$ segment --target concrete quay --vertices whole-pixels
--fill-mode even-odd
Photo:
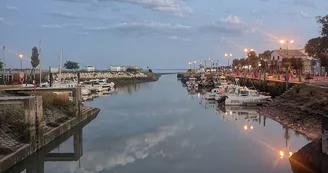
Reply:
[[[22,122],[20,126],[14,126],[14,130],[18,131],[18,129],[24,133],[19,135],[24,137],[23,140],[20,138],[15,139],[11,139],[12,136],[7,136],[8,140],[5,141],[15,141],[14,145],[11,145],[13,149],[9,152],[5,153],[0,153],[0,173],[1,173],[10,168],[16,164],[42,148],[66,132],[70,130],[74,127],[80,124],[86,120],[96,116],[99,113],[100,109],[91,107],[83,107],[81,103],[81,88],[71,88],[73,91],[73,110],[72,114],[70,118],[62,122],[56,127],[48,129],[45,128],[45,118],[43,108],[43,100],[41,96],[9,97],[0,97],[0,105],[11,105],[16,106],[23,105],[24,116],[20,118]],[[6,126],[6,122],[2,122],[1,126]],[[5,133],[2,135],[6,135]]]

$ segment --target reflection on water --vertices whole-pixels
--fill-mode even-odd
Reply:
[[[87,105],[101,108],[100,115],[83,129],[83,141],[79,148],[83,153],[82,157],[55,163],[52,159],[44,159],[54,154],[43,154],[52,150],[52,153],[57,153],[58,147],[61,153],[69,153],[75,150],[74,139],[79,137],[72,137],[60,145],[60,141],[47,151],[43,151],[32,159],[28,160],[14,168],[18,173],[29,165],[33,165],[33,169],[43,170],[47,173],[79,172],[92,173],[109,173],[113,172],[126,173],[135,172],[178,173],[182,172],[195,173],[229,172],[258,173],[266,172],[277,173],[283,172],[293,173],[288,159],[290,152],[294,153],[310,142],[304,137],[270,119],[258,114],[256,109],[240,107],[228,107],[217,105],[216,102],[203,100],[201,92],[187,92],[176,79],[176,75],[162,76],[158,82],[134,85],[119,88],[112,94],[107,97],[99,97]],[[82,153],[76,152],[75,157]]]

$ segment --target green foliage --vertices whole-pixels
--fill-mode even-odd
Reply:
[[[152,70],[151,69],[147,70],[150,72],[148,73],[152,73]]]
[[[305,46],[305,52],[309,54],[309,56],[316,57],[320,54],[321,54],[322,51],[320,50],[321,38],[322,37],[316,37],[318,38],[313,38],[309,40]]]
[[[324,16],[318,16],[317,19],[317,23],[321,24],[322,25],[321,28],[321,35],[325,37],[327,37],[328,35],[328,15]]]
[[[291,58],[283,58],[282,60],[282,64],[284,68],[288,69],[291,65]]]
[[[239,59],[233,59],[232,66],[235,67],[240,65],[240,63]]]
[[[128,72],[137,72],[139,70],[137,69],[132,67],[129,67],[125,70]]]
[[[265,60],[263,59],[269,60],[271,57],[271,53],[273,53],[269,50],[264,51],[262,54],[259,54],[259,58]]]
[[[247,60],[243,58],[239,60],[239,64],[242,66],[245,66],[249,64]]]
[[[260,59],[259,58],[259,57],[256,53],[255,51],[250,51],[247,56],[248,56],[248,60],[250,65],[254,68],[258,67],[258,63]]]
[[[64,68],[65,68],[69,70],[75,70],[79,69],[79,66],[77,62],[71,61],[66,61],[65,65],[64,63]]]
[[[3,69],[3,63],[4,62],[0,61],[0,69]]]
[[[35,68],[39,65],[40,61],[39,56],[39,52],[37,48],[35,47],[32,48],[31,63],[32,67]]]
[[[298,58],[291,58],[290,61],[290,65],[295,69],[301,69],[302,65],[302,59]]]

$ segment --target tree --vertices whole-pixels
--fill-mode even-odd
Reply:
[[[321,30],[321,35],[324,37],[328,37],[328,15],[324,16],[318,16],[317,19],[317,23],[321,24],[322,25]]]
[[[288,58],[286,57],[282,59],[282,64],[283,66],[286,70],[287,72],[287,70],[291,65],[291,58]]]
[[[64,69],[65,68],[69,70],[75,70],[79,69],[79,66],[77,62],[71,61],[66,61],[64,65]]]
[[[273,53],[269,50],[264,51],[262,54],[259,54],[259,58],[265,60],[269,60],[271,57],[271,53]]]
[[[239,59],[233,59],[232,66],[235,67],[240,65],[240,63]]]
[[[138,70],[137,69],[132,67],[129,67],[125,70],[128,72],[137,72]]]
[[[37,47],[33,47],[32,49],[31,62],[32,67],[31,76],[33,76],[33,80],[35,75],[35,70],[38,65],[39,65],[40,61],[39,56],[39,52]]]
[[[295,69],[301,69],[302,65],[302,59],[298,58],[291,58],[290,61],[291,66]]]
[[[245,66],[248,65],[248,61],[244,58],[243,58],[239,60],[239,62],[241,66]]]
[[[258,64],[260,59],[258,55],[257,55],[255,51],[250,51],[248,54],[248,60],[250,65],[254,68],[258,67]]]
[[[310,39],[307,43],[305,47],[305,51],[311,56],[315,58],[320,60],[321,64],[321,66],[325,66],[326,72],[328,72],[328,15],[324,16],[318,16],[317,19],[317,24],[318,22],[321,26],[321,37],[318,37]]]
[[[3,63],[4,62],[0,61],[0,70],[4,69],[3,68]]]

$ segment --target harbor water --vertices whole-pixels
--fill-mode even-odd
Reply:
[[[289,154],[296,152],[310,141],[305,137],[268,118],[258,115],[255,109],[235,107],[218,107],[216,103],[203,100],[201,94],[188,92],[176,78],[176,75],[164,75],[156,82],[146,83],[126,86],[109,95],[99,97],[84,104],[97,107],[102,110],[95,119],[85,126],[80,128],[65,140],[59,142],[53,146],[51,153],[43,153],[34,155],[28,160],[19,164],[7,172],[29,172],[29,169],[47,173],[139,173],[155,172],[160,173],[211,173],[216,172],[231,173],[235,172],[252,173],[293,173],[288,158]],[[80,154],[73,154],[73,159],[49,157],[59,153],[67,154],[65,156],[78,151],[77,146],[82,150]]]

